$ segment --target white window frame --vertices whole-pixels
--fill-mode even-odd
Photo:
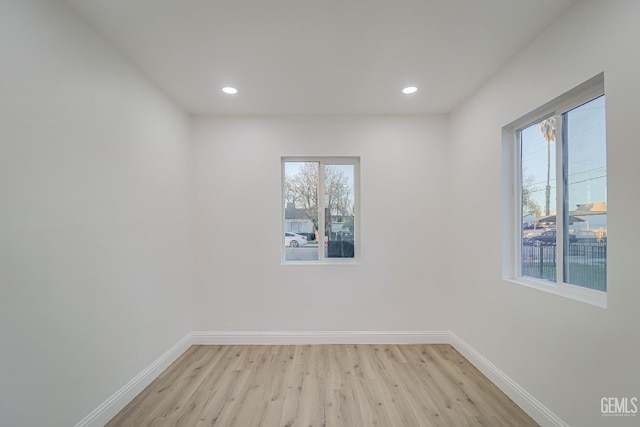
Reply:
[[[564,190],[563,179],[564,167],[562,115],[567,112],[605,94],[604,87],[604,75],[601,73],[566,93],[506,126],[502,129],[503,151],[503,168],[505,179],[503,179],[503,215],[505,219],[503,233],[503,279],[509,282],[525,286],[603,308],[607,307],[607,292],[600,291],[564,282],[564,238],[564,221],[558,220],[564,217]],[[521,252],[522,236],[522,199],[521,148],[520,131],[551,116],[556,116],[556,214],[556,255],[556,283],[522,275],[522,256]]]
[[[281,216],[282,222],[281,263],[284,265],[320,265],[343,264],[358,264],[361,256],[360,231],[360,157],[356,156],[283,156],[281,159],[281,203],[282,209]],[[318,234],[320,242],[318,242],[318,261],[289,261],[285,260],[284,234],[286,229],[285,206],[285,162],[315,162],[319,163],[319,174],[318,179],[319,183],[318,194]],[[344,258],[325,257],[324,254],[325,217],[324,178],[324,165],[354,165],[354,236],[354,257]]]

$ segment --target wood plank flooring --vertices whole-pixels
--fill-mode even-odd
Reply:
[[[192,346],[114,418],[106,426],[142,426],[303,427],[340,427],[511,426],[537,426],[535,422],[454,349],[449,345],[306,345],[302,346]]]

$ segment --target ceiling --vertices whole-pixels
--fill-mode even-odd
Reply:
[[[64,0],[176,103],[192,114],[401,114],[448,113],[475,91],[509,59],[539,34],[577,0],[101,0]],[[418,93],[403,95],[400,90],[407,85],[418,86]],[[235,95],[226,95],[220,90],[224,86],[235,86],[240,92]]]

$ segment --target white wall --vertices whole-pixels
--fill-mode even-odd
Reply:
[[[191,331],[191,318],[188,174],[189,170],[189,119],[175,108],[113,50],[56,0],[5,0],[0,3],[0,422],[4,426],[68,426],[76,423]]]
[[[195,303],[195,330],[210,331],[419,331],[448,329],[446,299],[448,290],[443,245],[447,235],[442,226],[445,221],[447,161],[447,123],[444,117],[330,117],[239,117],[197,118],[194,123],[194,135],[196,278],[194,289]],[[281,266],[281,156],[303,156],[308,155],[361,156],[361,259],[358,265]]]
[[[479,92],[453,113],[451,121],[451,201],[453,223],[463,224],[469,206],[481,207],[477,220],[485,226],[473,229],[474,240],[483,243],[484,251],[468,244],[468,228],[460,227],[452,235],[450,268],[452,292],[456,294],[451,329],[568,423],[575,426],[637,425],[638,418],[601,418],[599,400],[603,397],[640,397],[640,309],[640,284],[635,273],[640,239],[638,216],[640,197],[636,187],[640,181],[638,130],[638,113],[640,109],[640,28],[637,23],[640,16],[640,1],[605,1],[581,1],[515,58]],[[501,278],[502,193],[501,128],[505,125],[604,70],[607,110],[609,232],[608,309],[603,309],[505,282]]]

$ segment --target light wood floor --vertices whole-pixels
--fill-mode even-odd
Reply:
[[[536,426],[535,422],[455,350],[450,345],[306,345],[302,346],[193,346],[115,417],[107,426],[220,426],[339,427],[482,426]]]

